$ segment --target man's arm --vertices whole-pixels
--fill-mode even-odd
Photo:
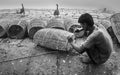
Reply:
[[[95,42],[95,38],[99,35],[99,31],[95,32],[94,32],[89,36],[88,37],[84,42],[80,44],[76,44],[75,41],[72,41],[71,44],[74,49],[79,53],[82,54],[84,52],[86,52],[84,51],[90,48],[90,47],[94,45],[96,41]]]
[[[75,50],[79,53],[81,54],[86,51],[85,50],[85,49],[81,43],[80,45],[73,42],[71,44],[74,49]]]

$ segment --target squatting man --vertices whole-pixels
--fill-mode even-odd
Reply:
[[[82,62],[88,64],[94,64],[99,65],[104,63],[108,60],[110,56],[112,51],[113,51],[113,45],[112,40],[110,36],[104,27],[104,26],[101,25],[97,26],[94,24],[93,17],[88,13],[84,13],[86,14],[83,14],[79,17],[78,22],[82,27],[82,28],[84,31],[84,33],[82,37],[83,38],[86,38],[84,42],[80,44],[77,44],[75,41],[77,40],[74,38],[79,38],[77,39],[81,38],[78,34],[79,34],[78,30],[74,31],[77,32],[73,35],[75,36],[69,36],[67,37],[68,41],[71,45],[74,48],[72,49],[78,52],[78,53],[83,54],[85,51],[88,57],[84,57],[82,58]]]

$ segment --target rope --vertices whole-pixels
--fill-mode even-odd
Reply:
[[[50,54],[58,52],[59,51],[53,51],[51,52],[44,53],[37,55],[32,56],[34,55],[30,56],[29,56],[18,58],[7,60],[1,61],[0,63],[3,63],[13,61],[23,59],[34,57],[37,57],[43,55]]]

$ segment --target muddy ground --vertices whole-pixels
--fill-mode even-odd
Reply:
[[[104,64],[97,66],[89,64],[90,65],[88,65],[81,63],[80,59],[82,55],[74,55],[70,53],[65,52],[51,51],[49,49],[45,49],[35,45],[31,40],[27,38],[23,40],[10,39],[6,38],[8,39],[1,39],[0,48],[0,75],[119,75],[120,69],[120,60],[119,51],[115,52],[113,52],[109,60]],[[115,47],[116,50],[119,50],[119,48]]]
[[[48,49],[42,48],[38,46],[35,45],[32,40],[28,38],[22,39],[15,39],[5,38],[1,38],[0,41],[0,75],[120,75],[120,49],[115,43],[114,46],[114,50],[109,60],[105,63],[101,65],[97,66],[90,64],[87,65],[82,63],[79,59],[83,56],[81,55],[76,55],[66,52],[61,52],[55,51]],[[115,12],[106,13],[105,11],[104,13],[97,10],[83,10],[83,8],[80,12],[80,10],[69,10],[60,10],[63,11],[61,14],[62,17],[66,16],[67,17],[71,17],[75,19],[76,19],[80,16],[78,15],[81,14],[85,12],[87,12],[91,13],[94,17],[95,21],[97,19],[104,20],[109,19],[109,17]],[[43,19],[46,21],[53,16],[52,15],[53,10],[40,10],[42,11],[36,10],[27,10],[27,19],[29,19],[37,17],[41,18],[41,13],[45,15],[42,15]],[[12,16],[7,14],[10,14],[4,10],[4,11],[2,10],[0,14],[1,14],[0,19],[7,18],[11,18],[9,17],[16,18],[20,18],[19,15],[15,16],[13,16],[15,13],[15,11],[11,10]],[[75,14],[76,13],[78,14]]]

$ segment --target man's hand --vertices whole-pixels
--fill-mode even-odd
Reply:
[[[68,36],[67,38],[69,43],[72,43],[74,39],[74,38],[73,34],[72,36]]]
[[[70,52],[79,52],[77,53],[81,54],[85,51],[83,45],[79,43],[76,43],[75,36],[73,35],[74,36],[69,36],[67,37],[68,41],[68,44],[69,42],[72,48],[72,51]]]

